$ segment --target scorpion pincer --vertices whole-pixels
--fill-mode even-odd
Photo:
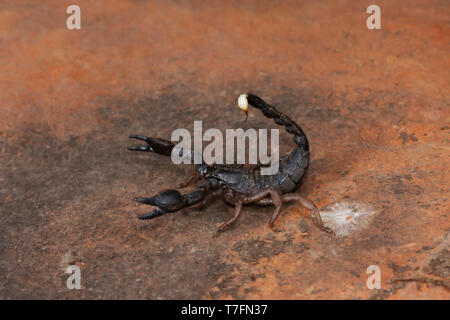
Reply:
[[[208,165],[204,163],[195,165],[196,169],[193,176],[186,182],[176,187],[183,188],[193,183],[198,182],[196,187],[191,193],[183,194],[176,190],[165,190],[152,197],[138,197],[133,200],[140,203],[155,206],[154,212],[140,215],[138,219],[152,219],[170,212],[174,212],[188,208],[199,208],[204,206],[212,199],[221,198],[227,203],[234,206],[234,216],[218,228],[218,233],[228,228],[239,218],[243,205],[251,204],[266,205],[273,205],[275,209],[269,221],[270,228],[274,231],[274,223],[280,212],[283,203],[295,201],[310,210],[314,222],[320,229],[329,233],[334,232],[323,224],[318,208],[311,202],[305,198],[293,192],[304,175],[309,163],[310,152],[308,140],[300,126],[287,116],[255,95],[249,93],[239,96],[238,103],[239,107],[247,114],[249,105],[261,111],[264,116],[273,119],[275,123],[285,127],[286,131],[294,136],[293,140],[296,146],[290,154],[280,158],[278,172],[273,175],[261,175],[260,167],[253,168],[222,165]],[[128,147],[129,150],[136,151],[152,152],[170,157],[173,152],[177,152],[184,157],[193,158],[193,152],[189,150],[174,150],[174,144],[168,140],[137,135],[133,135],[129,138],[143,140],[147,144]]]

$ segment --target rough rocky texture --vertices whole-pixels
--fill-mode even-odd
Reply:
[[[78,1],[82,11],[82,29],[70,31],[65,28],[67,2],[56,0],[39,3],[31,0],[0,3],[0,298],[140,298],[159,299],[176,298],[373,299],[420,298],[449,299],[449,165],[450,4],[446,1],[376,1],[382,10],[382,30],[370,31],[365,27],[367,1],[258,2],[248,1],[208,1],[208,7],[199,1]],[[155,155],[130,153],[126,149],[129,134],[138,133],[169,138],[173,129],[182,127],[192,130],[194,120],[203,120],[203,127],[233,128],[242,126],[242,115],[235,106],[238,94],[248,91],[258,94],[287,113],[302,125],[311,142],[312,159],[309,171],[298,191],[322,207],[346,199],[372,205],[378,213],[368,228],[346,237],[331,237],[313,226],[305,209],[287,206],[277,223],[280,232],[274,233],[267,226],[271,208],[247,207],[235,227],[216,238],[211,238],[218,225],[229,218],[228,208],[219,201],[199,212],[169,214],[153,221],[139,221],[135,217],[151,208],[133,203],[132,197],[150,195],[183,181],[189,171]],[[65,268],[72,263],[82,267],[82,290],[67,290]],[[368,290],[366,268],[373,263],[381,268],[382,290]],[[273,127],[272,123],[253,111],[244,127]],[[291,137],[283,132],[280,137],[285,151],[291,147]],[[423,281],[392,281],[413,278]]]

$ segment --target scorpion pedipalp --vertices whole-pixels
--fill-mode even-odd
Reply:
[[[155,206],[159,208],[165,212],[171,212],[176,211],[182,208],[184,204],[183,198],[179,191],[175,190],[166,190],[152,197],[138,197],[134,198],[135,201],[141,203]]]
[[[151,213],[139,216],[140,219],[151,219],[163,215],[163,214],[177,211],[195,206],[202,206],[208,200],[206,196],[214,194],[214,191],[209,190],[212,184],[206,183],[202,186],[200,186],[191,192],[183,195],[179,191],[174,189],[166,190],[152,197],[138,197],[134,198],[135,201],[143,204],[155,206],[155,210]],[[217,189],[216,194],[220,191]]]
[[[174,145],[172,142],[160,138],[156,138],[138,135],[132,135],[128,138],[135,139],[143,141],[147,143],[147,145],[140,145],[132,146],[128,147],[128,150],[135,151],[154,152],[163,155],[170,156]]]
[[[156,206],[155,210],[153,212],[139,216],[139,219],[145,220],[154,218],[162,215],[169,212],[173,212],[181,209],[184,205],[183,199],[180,193],[176,190],[166,190],[153,197],[138,197],[134,198],[134,201],[144,204]]]
[[[157,206],[153,212],[141,215],[138,216],[139,219],[144,220],[152,219],[160,216],[166,213],[167,212],[158,207]]]

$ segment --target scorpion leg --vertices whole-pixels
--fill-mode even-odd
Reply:
[[[234,217],[229,220],[221,225],[218,229],[216,235],[223,231],[233,224],[239,217],[241,212],[242,207],[242,203],[241,202],[237,202],[235,205],[234,212]]]
[[[257,203],[262,200],[266,200],[264,198],[270,194],[271,193],[271,189],[266,189],[251,196],[247,197],[244,198],[243,202],[244,204]]]
[[[275,205],[275,209],[273,214],[270,220],[269,221],[269,226],[273,231],[277,231],[276,230],[274,227],[274,223],[280,211],[282,203],[281,197],[279,192],[274,191],[276,190],[271,190],[270,195],[271,195],[271,199],[274,205]]]
[[[313,220],[316,225],[322,230],[328,233],[334,233],[331,229],[325,226],[324,225],[320,215],[320,212],[316,206],[310,201],[303,197],[299,195],[294,193],[290,193],[282,195],[276,190],[272,189],[267,189],[252,196],[244,198],[243,203],[248,204],[252,203],[266,205],[272,204],[275,206],[275,210],[269,222],[270,228],[274,230],[274,223],[279,214],[281,207],[282,203],[293,201],[299,201],[303,206],[312,211]],[[264,198],[269,195],[270,195],[270,198]]]
[[[296,201],[300,202],[303,206],[312,211],[312,215],[314,218],[313,220],[318,227],[322,230],[328,233],[333,234],[335,233],[329,228],[325,226],[324,225],[320,215],[320,211],[318,209],[312,202],[301,196],[297,194],[293,193],[289,193],[282,196],[282,202]]]
[[[253,195],[249,197],[244,198],[244,203],[253,203],[266,205],[271,204],[275,205],[275,209],[269,222],[269,227],[274,231],[276,231],[274,227],[274,223],[279,214],[281,208],[282,202],[280,192],[274,189],[270,188]],[[270,194],[270,199],[266,199],[264,198]]]
[[[273,205],[273,203],[272,199],[268,198],[263,198],[265,199],[262,199],[254,203],[254,204],[262,206],[266,206]]]

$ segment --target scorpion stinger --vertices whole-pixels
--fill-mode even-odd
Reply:
[[[305,134],[299,125],[286,115],[267,103],[258,96],[249,93],[238,96],[238,107],[247,114],[249,105],[261,111],[265,117],[272,119],[277,124],[285,127],[286,131],[294,136],[293,140],[296,146],[289,154],[279,159],[279,171],[272,175],[261,175],[261,168],[238,167],[231,165],[215,165],[209,166],[204,163],[196,165],[196,175],[187,182],[184,186],[193,181],[201,180],[193,191],[183,195],[178,190],[167,190],[149,198],[139,197],[134,200],[144,204],[156,206],[155,210],[151,213],[139,216],[140,219],[151,219],[169,212],[173,212],[188,208],[194,208],[205,205],[211,199],[221,197],[228,203],[234,206],[234,216],[219,227],[218,232],[225,230],[233,224],[240,217],[242,206],[247,204],[274,205],[275,209],[269,222],[269,226],[273,229],[275,221],[279,214],[283,203],[294,201],[310,210],[315,223],[320,229],[329,233],[334,232],[324,225],[317,207],[310,201],[294,192],[301,179],[304,175],[308,166],[310,153],[309,144]],[[171,142],[163,139],[134,135],[129,138],[145,141],[148,145],[130,146],[128,150],[155,152],[163,155],[170,156],[174,146]],[[181,153],[192,160],[193,151],[180,149]]]

